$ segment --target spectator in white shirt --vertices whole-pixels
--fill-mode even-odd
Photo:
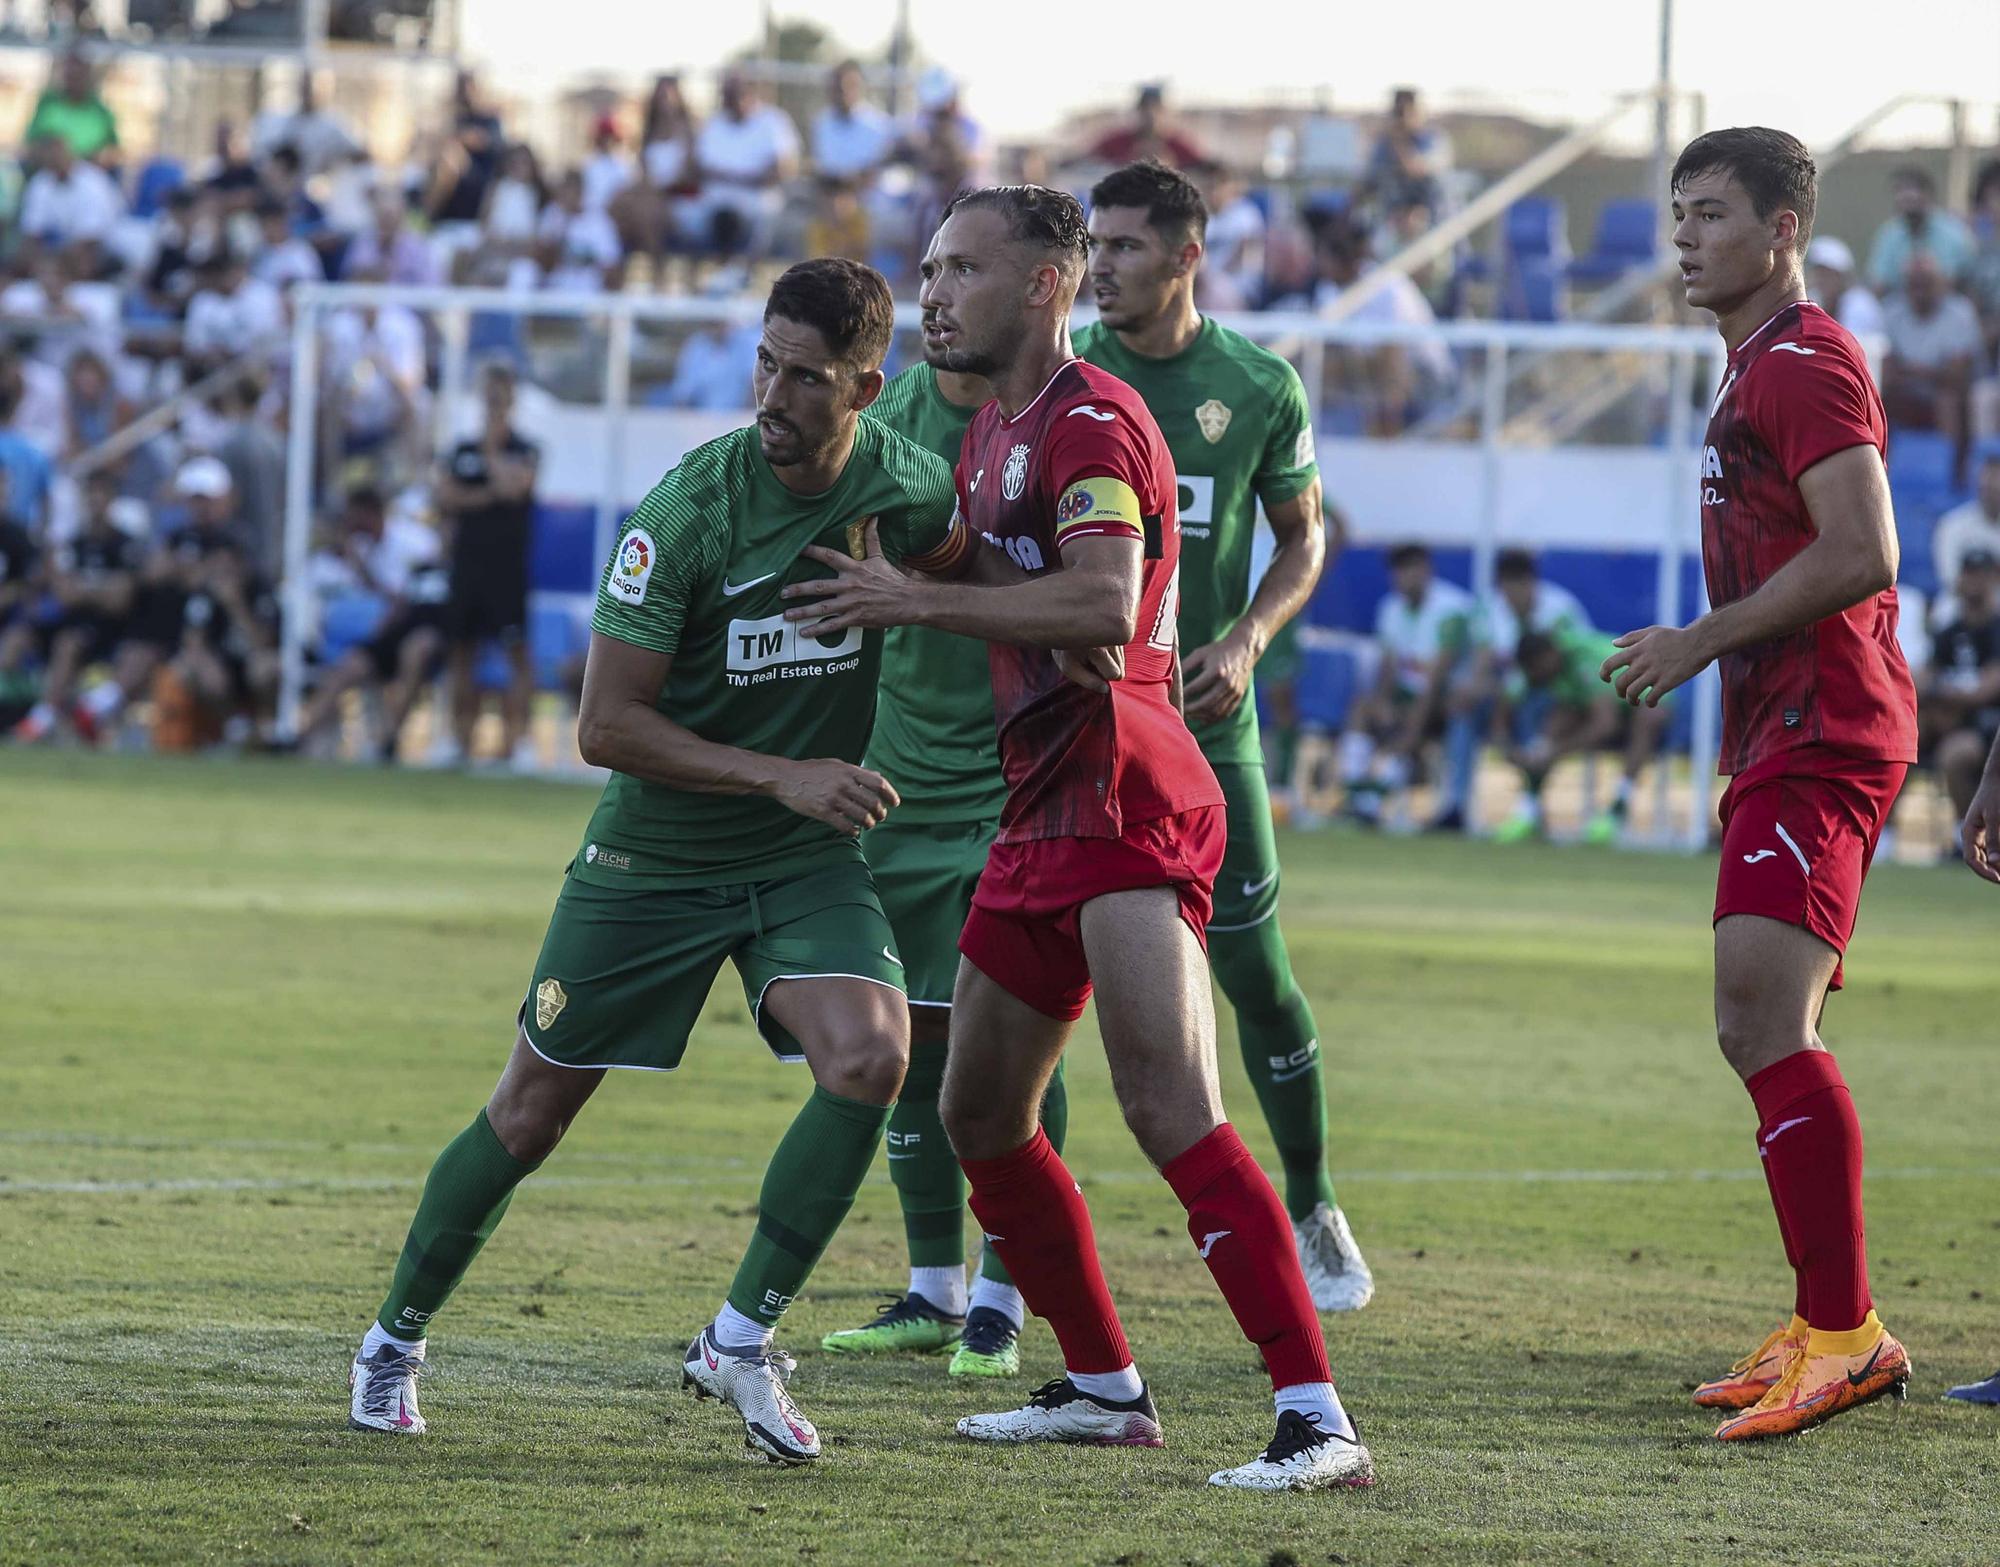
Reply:
[[[491,188],[483,221],[483,239],[476,273],[483,281],[531,288],[540,274],[533,258],[547,196],[532,148],[523,142],[511,145],[503,162],[501,176]]]
[[[650,257],[656,287],[665,287],[667,254],[687,240],[693,198],[699,186],[695,146],[696,126],[677,77],[664,74],[656,79],[645,107],[639,139],[640,178],[614,198],[610,210],[626,250]]]
[[[358,140],[337,114],[318,105],[319,92],[315,72],[307,71],[301,73],[298,108],[291,113],[269,112],[258,116],[252,125],[252,153],[261,162],[280,147],[290,146],[298,154],[302,171],[310,179],[361,150]]]
[[[1944,585],[1956,584],[1968,554],[1981,549],[2000,557],[2000,441],[1988,441],[1979,452],[1976,497],[1947,512],[1938,520],[1932,538],[1932,559],[1937,582]]]
[[[297,283],[325,281],[325,273],[318,251],[308,242],[293,233],[285,204],[277,198],[268,195],[259,198],[254,209],[263,243],[252,266],[253,276],[282,292]]]
[[[1807,256],[1811,297],[1860,341],[1879,380],[1881,366],[1888,347],[1887,322],[1881,301],[1858,277],[1856,261],[1849,246],[1834,236],[1817,236],[1809,244]]]
[[[232,250],[223,250],[207,258],[198,270],[200,281],[188,307],[183,340],[184,357],[193,378],[206,374],[226,360],[263,348],[274,356],[283,343],[284,307],[278,291],[269,283],[252,276],[243,258]]]
[[[441,262],[426,239],[406,226],[407,209],[399,192],[387,188],[377,190],[372,197],[372,224],[357,234],[346,252],[342,271],[348,279],[366,272],[396,284],[429,285],[442,281]]]
[[[1359,386],[1369,435],[1393,436],[1455,380],[1455,366],[1447,346],[1428,336],[1415,341],[1386,343],[1359,350]],[[1321,311],[1364,274],[1368,253],[1368,237],[1344,222],[1335,222],[1322,233],[1318,246],[1320,275],[1313,306]],[[1435,313],[1420,289],[1406,276],[1398,274],[1374,289],[1349,320],[1425,326],[1435,324]]]
[[[1920,251],[1910,257],[1904,273],[1904,288],[1889,301],[1885,311],[1889,350],[1881,379],[1884,406],[1892,426],[1935,430],[1954,440],[1958,453],[1956,464],[1962,465],[1969,418],[1969,389],[1983,340],[1977,312],[1968,299],[1949,290],[1943,268],[1929,253]]]
[[[753,83],[733,73],[721,82],[721,111],[709,119],[696,138],[696,159],[702,188],[689,213],[697,243],[726,256],[760,256],[769,250],[782,205],[784,184],[797,174],[799,141],[789,116],[775,106],[762,103]]]
[[[347,308],[329,316],[324,339],[329,391],[325,401],[332,439],[342,456],[370,455],[404,446],[412,454],[423,439],[428,404],[425,389],[426,355],[423,327],[415,315],[401,306]]]
[[[586,210],[600,213],[608,211],[614,198],[633,182],[633,160],[620,149],[622,140],[615,116],[606,114],[599,118],[593,130],[591,155],[583,164],[581,172],[583,203]]]
[[[685,341],[676,360],[674,375],[665,395],[668,406],[715,411],[738,411],[752,406],[751,374],[757,345],[761,337],[761,322],[754,319],[741,322],[719,322],[703,326]]]
[[[615,225],[607,213],[585,207],[583,178],[575,169],[562,176],[554,198],[541,216],[538,237],[546,290],[571,293],[596,293],[618,286],[624,253]]]
[[[930,210],[939,210],[962,191],[980,184],[986,153],[980,124],[963,110],[958,82],[942,68],[934,67],[924,73],[917,86],[918,110],[903,134],[903,146],[926,186],[923,203]]]
[[[865,192],[893,153],[897,139],[893,121],[887,113],[865,100],[865,80],[859,63],[849,59],[834,68],[828,83],[828,104],[815,117],[812,128],[812,158],[815,173],[848,181],[857,189]]]
[[[1207,310],[1253,307],[1261,303],[1264,295],[1264,262],[1267,221],[1263,210],[1250,198],[1240,177],[1225,172],[1218,175],[1208,192],[1212,209],[1206,237],[1207,253],[1196,277],[1197,303]],[[1211,297],[1201,297],[1206,283]]]
[[[38,139],[33,150],[41,168],[28,180],[21,197],[19,227],[22,234],[45,245],[61,245],[80,239],[107,240],[125,212],[125,203],[115,181],[99,165],[77,158],[67,140],[49,133]]]
[[[109,361],[118,356],[121,299],[117,286],[108,283],[80,281],[71,252],[49,250],[37,256],[30,277],[9,285],[0,294],[0,316],[35,324],[39,328],[28,350],[33,358],[46,365],[62,366],[77,348],[86,347]]]

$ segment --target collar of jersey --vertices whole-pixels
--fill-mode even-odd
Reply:
[[[1048,391],[1058,377],[1069,367],[1079,362],[1073,353],[1070,358],[1064,360],[1044,385],[1019,412],[1010,417],[1003,414],[1000,421],[1003,428],[1010,428],[1024,418]]]
[[[1738,346],[1733,357],[1740,356],[1759,335],[1777,321],[1786,311],[1796,308],[1809,308],[1817,310],[1821,308],[1811,299],[1803,299],[1789,302],[1750,334]]]

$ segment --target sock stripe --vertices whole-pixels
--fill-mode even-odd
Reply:
[[[803,1262],[811,1263],[817,1259],[823,1248],[823,1244],[787,1226],[761,1208],[758,1212],[756,1232],[765,1239]]]

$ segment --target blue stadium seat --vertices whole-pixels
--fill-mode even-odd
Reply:
[[[331,664],[352,648],[369,640],[380,628],[388,607],[385,599],[374,593],[358,591],[339,595],[326,602],[322,616],[320,653],[323,663]]]
[[[569,660],[586,652],[589,644],[589,622],[592,606],[591,597],[584,595],[535,594],[531,601],[528,632],[536,683],[538,689],[556,689],[560,686],[563,665]]]
[[[1599,283],[1617,278],[1627,271],[1650,264],[1658,254],[1660,219],[1653,202],[1643,199],[1619,199],[1607,201],[1599,211],[1592,252],[1571,262],[1567,272],[1571,279]]]
[[[504,357],[518,367],[525,367],[528,361],[522,316],[513,312],[480,312],[472,312],[468,322],[467,353],[475,361],[491,357]]]
[[[1569,258],[1565,205],[1559,198],[1526,197],[1509,207],[1502,220],[1503,249],[1509,261],[1536,260],[1567,262]]]
[[[537,591],[593,593],[596,588],[601,563],[596,556],[596,507],[589,505],[543,503],[536,506],[530,560],[530,586]]]
[[[1346,648],[1307,646],[1303,651],[1296,693],[1297,710],[1302,727],[1332,733],[1343,729],[1346,714],[1357,694],[1357,663],[1354,654]]]
[[[131,207],[132,215],[137,218],[153,218],[165,204],[167,197],[186,184],[186,170],[178,160],[168,157],[155,157],[142,167],[135,182]]]
[[[1502,319],[1549,322],[1561,319],[1567,314],[1566,273],[1570,258],[1565,206],[1558,198],[1527,197],[1509,207],[1502,220],[1502,262],[1499,308]]]
[[[1565,267],[1559,262],[1532,259],[1515,261],[1510,267],[1501,289],[1500,314],[1506,320],[1548,323],[1563,320],[1568,314],[1567,276]]]

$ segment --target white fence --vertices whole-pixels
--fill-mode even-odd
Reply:
[[[1417,325],[1325,321],[1311,314],[1262,313],[1218,316],[1218,320],[1285,355],[1300,369],[1321,427],[1319,452],[1328,498],[1348,516],[1355,543],[1413,540],[1472,551],[1474,591],[1490,592],[1494,558],[1503,545],[1646,554],[1658,562],[1654,620],[1678,625],[1706,606],[1682,602],[1683,566],[1699,549],[1697,421],[1720,374],[1722,346],[1713,332],[1653,327],[1472,321]],[[433,320],[439,345],[432,445],[443,448],[467,411],[469,322],[474,314],[577,321],[602,330],[601,375],[592,400],[548,404],[532,427],[544,450],[543,495],[596,506],[596,559],[606,558],[622,517],[687,448],[747,421],[749,413],[705,413],[632,404],[635,333],[641,324],[710,326],[756,319],[762,300],[544,294],[381,285],[307,285],[294,292],[285,566],[284,725],[296,718],[305,675],[303,630],[311,621],[307,567],[316,491],[315,446],[325,316],[344,307],[401,305]],[[1461,417],[1427,420],[1424,439],[1345,434],[1328,426],[1343,386],[1365,385],[1371,356],[1388,345],[1436,360],[1447,350],[1453,384],[1439,401]],[[1613,359],[1638,368],[1636,395],[1647,404],[1592,440],[1551,444],[1520,407],[1602,369]],[[1694,702],[1693,761],[1698,779],[1713,766],[1720,711],[1713,671],[1685,695]],[[1680,839],[1693,846],[1708,837],[1709,792],[1695,788]],[[1665,770],[1658,769],[1654,821],[1667,820]],[[898,331],[915,331],[917,311],[901,307]]]

